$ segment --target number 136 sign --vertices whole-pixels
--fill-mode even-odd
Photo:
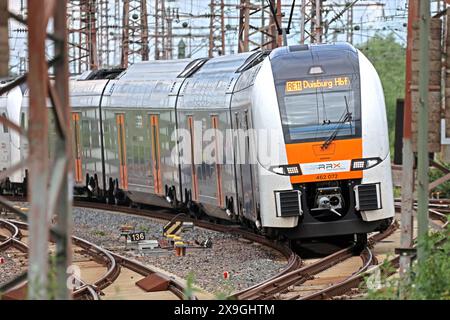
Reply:
[[[128,234],[129,239],[132,241],[138,241],[145,240],[145,232],[140,232],[136,233],[132,233]]]

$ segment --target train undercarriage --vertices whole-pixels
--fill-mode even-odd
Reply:
[[[175,188],[167,188],[165,197],[155,196],[160,200],[155,202],[155,206],[169,208],[184,212],[193,219],[202,219],[221,224],[238,224],[256,233],[262,234],[269,238],[281,241],[300,242],[307,242],[330,238],[329,234],[333,234],[333,230],[339,230],[339,234],[334,235],[342,239],[350,239],[354,242],[355,254],[359,253],[367,244],[367,234],[375,231],[384,232],[392,222],[392,218],[369,222],[363,221],[359,212],[354,209],[355,201],[353,187],[361,181],[347,180],[320,183],[299,184],[294,187],[302,192],[302,215],[297,228],[262,228],[244,217],[235,215],[235,221],[225,220],[210,216],[203,206],[191,201],[184,203],[173,203]],[[120,189],[118,179],[109,178],[106,191],[100,187],[97,175],[92,176],[86,174],[86,185],[78,185],[74,187],[74,199],[79,201],[100,202],[116,205],[135,207],[148,206],[143,203],[132,201],[124,191]],[[22,183],[12,182],[7,178],[0,182],[0,195],[17,196],[27,197],[27,174]]]

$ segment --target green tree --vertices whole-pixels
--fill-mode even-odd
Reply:
[[[358,49],[362,51],[365,56],[372,62],[380,77],[384,90],[389,130],[389,137],[391,149],[391,153],[393,156],[393,150],[395,126],[396,100],[399,98],[404,98],[405,88],[405,73],[406,51],[403,45],[397,42],[393,34],[385,36],[377,34],[366,42],[358,46]]]

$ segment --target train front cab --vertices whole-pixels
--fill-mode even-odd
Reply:
[[[281,141],[277,159],[269,164],[258,163],[260,189],[262,226],[269,229],[284,227],[276,230],[293,239],[353,234],[363,234],[386,228],[394,214],[387,124],[382,87],[375,69],[363,55],[348,44],[333,45],[299,46],[276,49],[270,54],[270,61],[266,60],[255,83],[254,110],[256,128],[271,128],[280,133],[277,140]],[[264,155],[258,149],[258,159]]]

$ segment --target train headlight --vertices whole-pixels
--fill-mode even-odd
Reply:
[[[364,169],[365,165],[365,161],[361,160],[363,161],[354,161],[352,164],[352,170],[360,170]]]
[[[364,159],[356,159],[352,160],[351,169],[351,170],[355,171],[359,170],[363,170],[371,168],[379,164],[382,160],[379,158],[368,158]]]
[[[366,169],[369,168],[376,166],[377,164],[381,162],[381,159],[377,158],[375,159],[367,159],[366,161],[366,165],[365,167]]]
[[[271,167],[270,170],[275,173],[282,175],[284,175],[284,168],[282,167]]]
[[[294,165],[296,166],[286,166],[285,168],[288,175],[291,175],[300,174],[298,165]]]
[[[293,165],[288,165],[274,166],[270,168],[270,171],[280,175],[289,175],[287,176],[296,175],[300,175],[301,173],[300,166],[297,164]]]

